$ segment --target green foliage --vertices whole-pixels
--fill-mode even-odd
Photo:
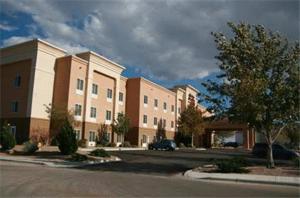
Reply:
[[[110,157],[110,155],[103,149],[96,149],[92,151],[91,151],[89,155],[95,156],[98,157]]]
[[[13,135],[10,131],[10,127],[8,123],[6,121],[3,125],[0,135],[0,143],[2,147],[1,146],[1,150],[8,150],[12,149],[16,145],[16,141]]]
[[[51,121],[50,126],[51,134],[58,134],[60,130],[63,126],[65,124],[65,120],[69,120],[67,121],[73,126],[75,126],[79,123],[75,120],[74,116],[74,112],[70,111],[64,106],[54,106],[50,104],[48,105],[44,105],[46,109],[47,110],[45,110],[48,115],[48,116]]]
[[[218,168],[217,171],[223,173],[247,173],[250,171],[244,168],[244,167],[248,165],[248,163],[245,159],[241,158],[231,158],[233,159],[228,159],[216,160],[215,163],[216,164]]]
[[[24,148],[23,146],[23,151],[28,154],[32,154],[36,152],[38,150],[38,146],[36,142],[30,141],[28,141],[23,144]]]
[[[287,126],[283,132],[283,136],[288,139],[289,143],[288,141],[287,147],[293,149],[299,149],[300,137],[300,126],[297,122],[297,124],[291,124]]]
[[[130,122],[129,118],[122,112],[117,114],[119,115],[118,116],[116,120],[114,120],[114,121],[111,126],[112,126],[112,131],[117,134],[120,135],[125,136],[125,134],[129,132]]]
[[[76,136],[72,127],[68,120],[65,120],[64,124],[61,129],[59,133],[56,138],[58,143],[58,146],[62,154],[67,155],[72,154],[76,152],[78,148],[77,143]]]
[[[70,161],[79,162],[85,161],[89,159],[88,158],[86,155],[84,155],[77,153],[73,153],[71,156],[71,157]]]
[[[219,60],[221,73],[217,77],[217,81],[208,81],[202,84],[207,90],[209,94],[200,94],[201,99],[211,104],[208,109],[213,112],[216,118],[228,117],[231,120],[240,121],[248,124],[258,132],[264,134],[268,144],[272,144],[287,125],[299,119],[299,90],[300,86],[299,69],[299,62],[300,56],[299,41],[293,44],[289,44],[289,42],[278,33],[271,32],[260,25],[250,25],[242,23],[237,25],[232,23],[228,23],[233,33],[233,38],[227,38],[223,33],[213,33],[219,54],[216,58]],[[274,167],[274,161],[270,153],[269,158],[270,167]]]
[[[191,143],[193,146],[193,138],[195,135],[204,133],[204,129],[203,131],[204,125],[204,119],[201,110],[196,107],[192,105],[189,105],[185,110],[181,112],[178,122],[178,131],[183,134],[191,136]]]

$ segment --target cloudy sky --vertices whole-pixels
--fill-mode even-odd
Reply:
[[[190,83],[201,90],[200,81],[211,77],[218,71],[217,62],[214,57],[217,53],[210,31],[229,33],[225,23],[229,21],[238,22],[245,22],[253,24],[262,24],[271,30],[278,31],[291,40],[299,40],[299,1],[285,0],[268,0],[262,1],[256,0],[248,1],[238,0],[234,1],[218,0],[203,1],[199,0],[167,0],[163,1],[157,0],[140,1],[136,0],[121,1],[117,0],[110,1],[106,0],[88,0],[84,1],[66,0],[57,1],[53,0],[42,1],[20,0],[0,0],[0,13],[1,47],[38,37],[64,48],[70,53],[74,53],[90,49],[111,59],[127,67],[123,75],[131,77],[141,75],[165,86],[169,87],[177,83]]]

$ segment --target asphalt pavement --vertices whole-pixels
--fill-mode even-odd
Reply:
[[[76,169],[53,168],[37,165],[8,162],[0,161],[1,176],[0,185],[0,197],[69,197],[73,196],[80,197],[299,197],[299,190],[297,187],[273,185],[219,182],[208,182],[204,181],[190,180],[178,175],[168,175],[138,174],[128,171],[121,172],[117,171],[86,170]]]

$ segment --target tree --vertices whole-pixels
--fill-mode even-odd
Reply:
[[[11,129],[10,125],[6,122],[4,122],[2,129],[0,133],[0,138],[1,150],[9,150],[13,148],[16,144],[15,138],[14,137],[12,133],[11,134]]]
[[[122,112],[123,113],[118,113],[118,116],[116,120],[114,120],[114,121],[111,126],[112,126],[112,131],[117,134],[120,135],[121,135],[122,139],[122,143],[123,143],[125,134],[128,133],[130,125],[130,121],[128,117]]]
[[[59,132],[62,127],[65,123],[66,118],[72,126],[75,126],[79,123],[75,120],[73,111],[69,110],[65,107],[61,106],[54,106],[50,104],[49,105],[45,105],[46,109],[46,113],[48,113],[48,116],[51,122],[50,123],[50,132],[51,136],[55,137]]]
[[[62,154],[67,155],[72,154],[76,152],[78,148],[76,137],[74,130],[70,122],[66,119],[63,124],[59,132],[56,137],[58,144],[59,150],[60,150]]]
[[[204,129],[204,119],[201,110],[196,107],[198,106],[190,105],[185,109],[185,110],[181,112],[180,117],[178,121],[178,131],[186,135],[190,135],[191,137],[191,144],[193,147],[193,139],[195,135],[198,135],[203,133],[204,132],[203,127]]]
[[[166,133],[165,124],[162,119],[160,119],[157,126],[156,135],[156,140],[154,140],[154,141],[158,140],[156,141],[162,141],[160,140],[166,139]]]
[[[291,148],[295,149],[299,149],[300,137],[300,124],[298,123],[294,124],[292,124],[286,127],[283,132],[283,136],[288,139],[288,147]]]
[[[299,41],[293,44],[290,43],[278,33],[272,32],[260,25],[250,25],[242,23],[237,25],[232,23],[227,23],[233,33],[233,38],[227,38],[223,33],[213,33],[219,54],[216,58],[219,60],[219,66],[221,73],[217,77],[217,81],[209,80],[201,84],[207,89],[208,94],[200,94],[201,101],[205,100],[209,105],[208,109],[215,114],[216,118],[227,117],[231,120],[237,120],[245,123],[254,128],[256,132],[263,134],[269,147],[268,158],[268,167],[272,168],[275,167],[272,151],[272,144],[285,127],[299,119],[299,57],[300,53],[299,48]]]

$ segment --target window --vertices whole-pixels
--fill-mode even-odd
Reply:
[[[11,126],[10,129],[10,131],[15,138],[16,136],[16,126]]]
[[[142,143],[147,143],[147,137],[148,136],[144,135],[142,137]]]
[[[20,87],[21,85],[21,76],[19,74],[15,77],[14,82],[14,86],[16,87]]]
[[[76,136],[76,140],[80,140],[81,138],[81,134],[79,129],[75,129],[74,131]]]
[[[14,112],[18,112],[18,103],[19,102],[15,101],[11,103],[11,111]]]
[[[154,102],[154,107],[158,107],[158,99],[155,99]]]
[[[79,90],[83,91],[83,89],[84,81],[80,79],[77,79],[77,90]]]
[[[89,134],[89,141],[91,142],[95,142],[96,140],[96,132],[92,131],[90,131]]]
[[[174,121],[171,121],[171,128],[174,128]]]
[[[106,111],[106,119],[107,121],[111,121],[111,111]]]
[[[122,102],[123,102],[123,93],[121,92],[119,92],[119,101]]]
[[[174,105],[171,105],[171,112],[174,112]]]
[[[119,134],[117,136],[117,142],[122,142],[122,136],[123,135]]]
[[[98,85],[96,84],[92,84],[92,94],[98,95]]]
[[[166,121],[167,120],[163,119],[163,128],[166,128]]]
[[[167,111],[167,103],[165,101],[163,105],[165,111],[166,109]]]
[[[148,104],[148,96],[145,96],[144,94],[144,104]]]
[[[147,115],[143,115],[143,124],[147,124]]]
[[[178,111],[179,115],[181,112],[181,108],[179,106]]]
[[[90,117],[92,118],[96,118],[96,108],[95,107],[91,107],[90,112]]]
[[[75,116],[81,116],[81,114],[82,106],[78,104],[75,104]]]
[[[108,99],[112,99],[112,89],[107,89],[107,97]]]
[[[157,117],[154,117],[154,126],[157,126]]]

